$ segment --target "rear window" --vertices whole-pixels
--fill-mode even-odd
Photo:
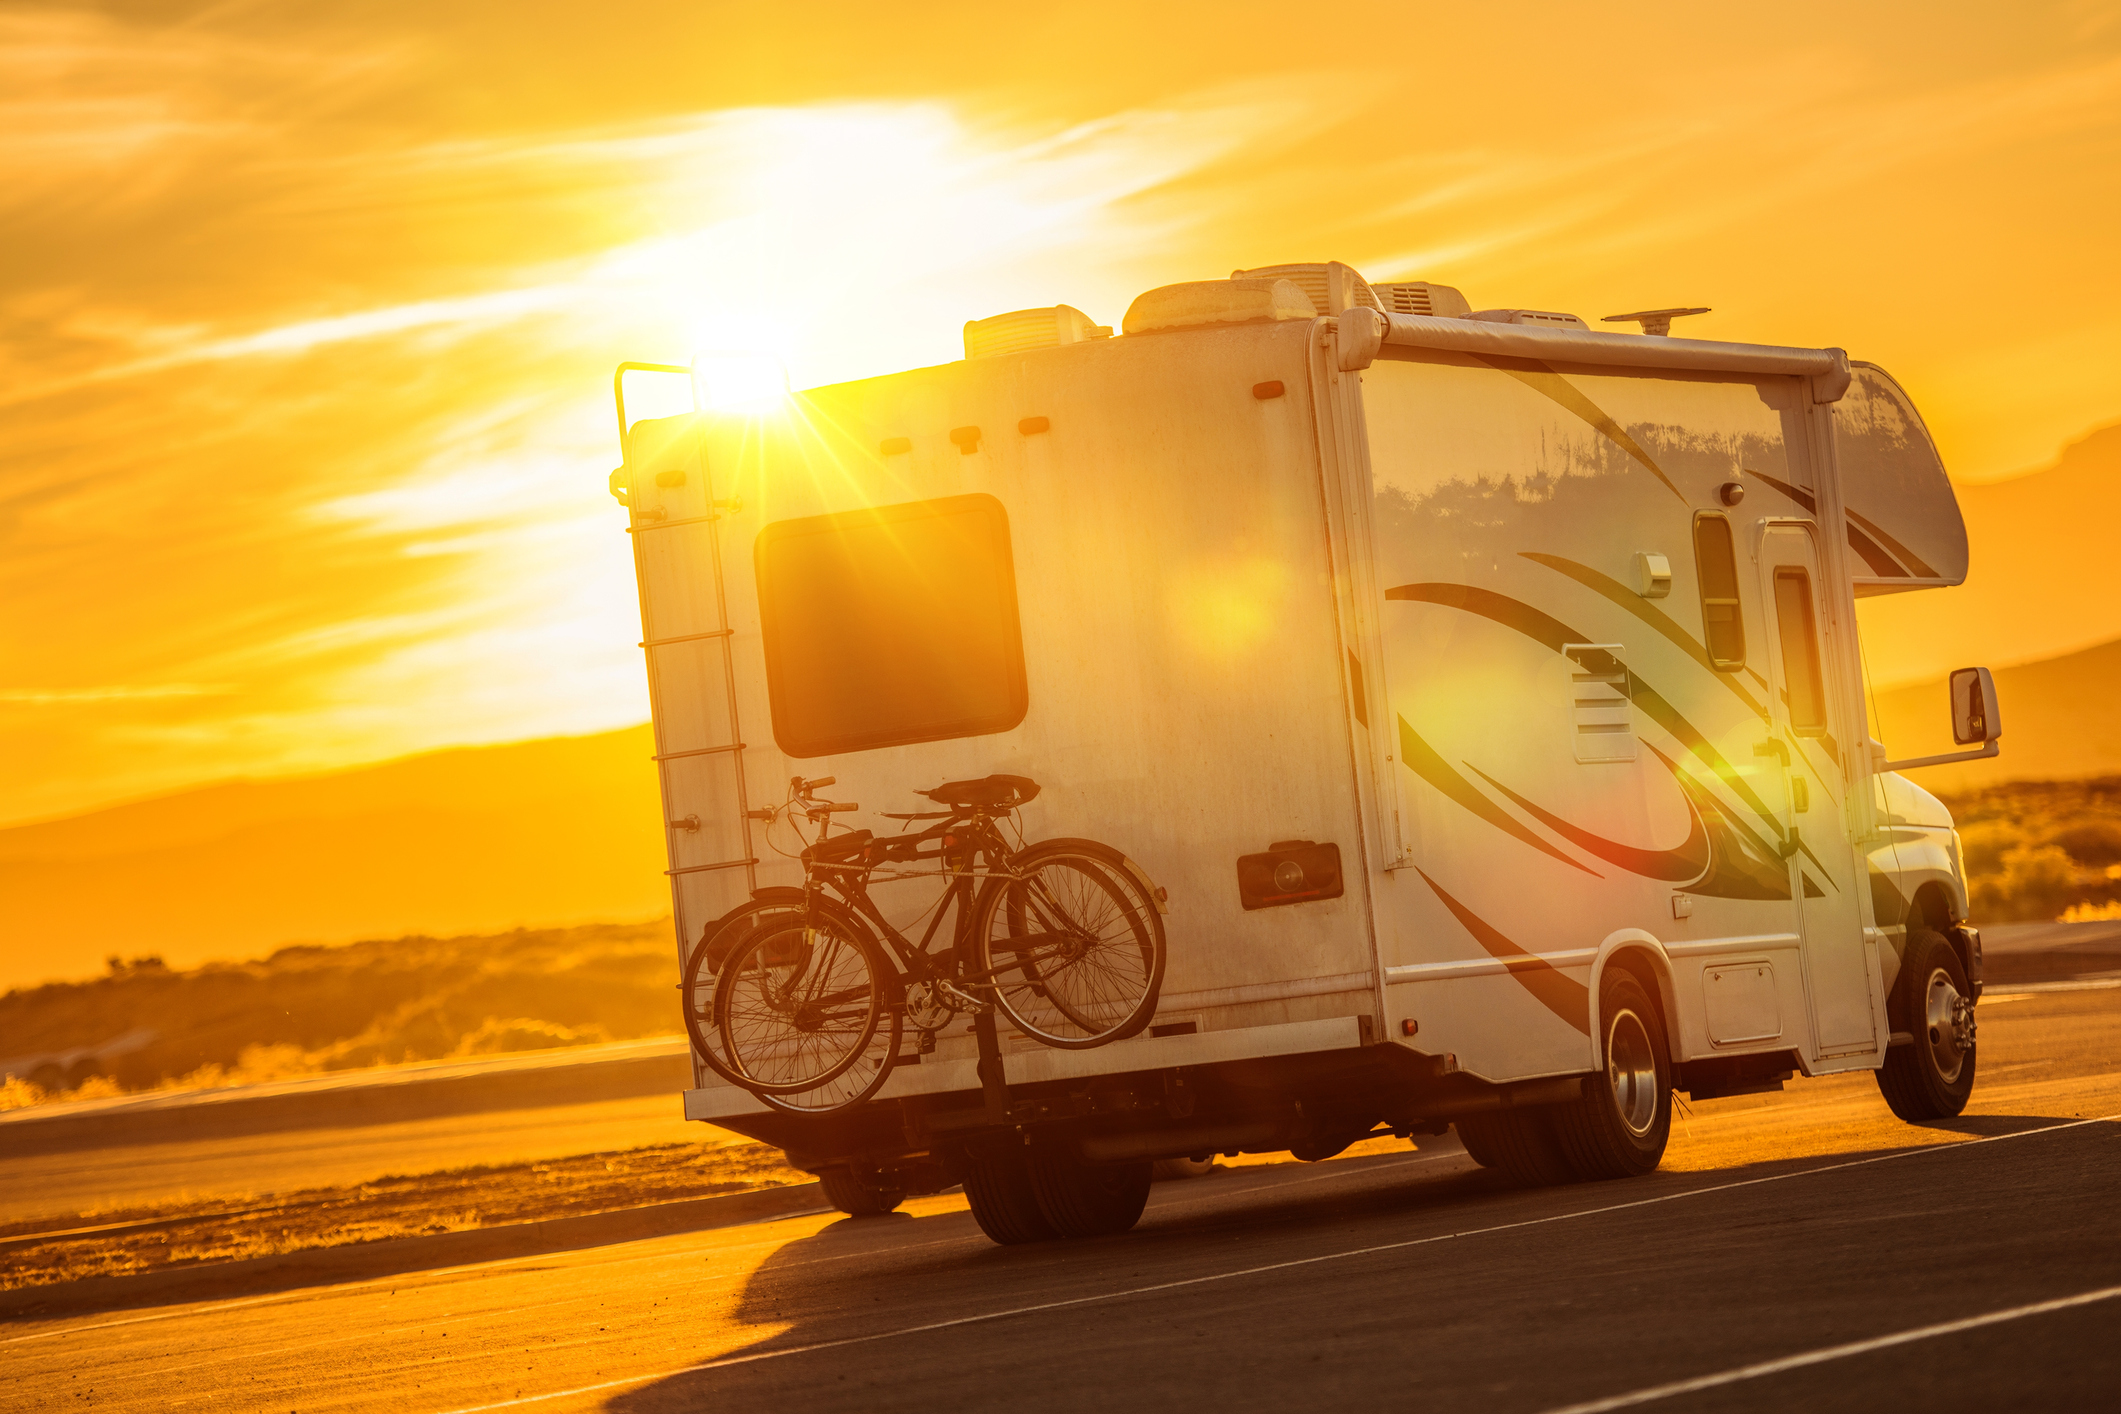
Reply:
[[[1008,522],[1003,504],[990,495],[968,495],[774,523],[761,532],[754,550],[775,742],[787,754],[799,758],[1007,731],[1024,720],[1028,699]]]

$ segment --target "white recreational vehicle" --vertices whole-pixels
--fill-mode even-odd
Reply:
[[[962,1181],[985,1230],[1004,1241],[1125,1229],[1139,1214],[1152,1160],[1281,1150],[1318,1160],[1369,1134],[1460,1132],[1472,1157],[1528,1183],[1620,1176],[1657,1165],[1676,1089],[1700,1098],[1779,1088],[1787,1077],[1870,1068],[1902,1117],[1956,1114],[1972,1089],[1981,958],[1949,817],[1869,735],[1854,599],[1962,582],[1968,555],[1957,504],[1919,415],[1890,376],[1841,352],[1670,338],[1670,310],[1637,316],[1645,333],[1594,332],[1571,315],[1469,308],[1448,286],[1371,284],[1337,264],[1277,267],[1143,294],[1115,336],[1065,305],[968,324],[965,361],[796,394],[774,412],[626,421],[626,376],[686,369],[626,364],[619,374],[624,465],[611,478],[634,537],[682,963],[755,893],[802,883],[797,832],[761,818],[798,777],[825,778],[880,834],[938,783],[1008,772],[1042,788],[1017,816],[1028,837],[1092,837],[1117,847],[1163,907],[1168,959],[1149,1024],[1129,1040],[1065,1051],[1002,1034],[954,1022],[905,1047],[872,1099],[811,1114],[698,1070],[685,1114],[778,1144],[852,1212]],[[907,529],[847,538],[827,589],[794,595],[760,557],[793,525],[828,531],[848,514]],[[1985,670],[1953,676],[1956,739],[1990,755],[2001,727]],[[954,518],[985,527],[977,535],[928,534]]]

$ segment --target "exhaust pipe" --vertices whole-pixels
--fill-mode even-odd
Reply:
[[[1218,1153],[1279,1148],[1284,1127],[1271,1121],[1253,1121],[1185,1127],[1144,1132],[1090,1136],[1078,1141],[1085,1162],[1110,1163],[1153,1159],[1186,1157],[1202,1153]]]

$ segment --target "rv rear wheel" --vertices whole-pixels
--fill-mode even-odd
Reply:
[[[1912,1044],[1890,1047],[1876,1080],[1892,1112],[1905,1121],[1918,1122],[1959,1115],[1968,1102],[1974,1084],[1976,1065],[1974,1003],[1962,964],[1950,945],[1936,932],[1919,921],[1911,922],[1891,1009],[1895,1026],[1913,1033]]]
[[[1493,1168],[1514,1182],[1527,1186],[1549,1186],[1571,1181],[1573,1176],[1553,1137],[1548,1113],[1540,1109],[1496,1111],[1459,1117],[1453,1122],[1469,1155],[1484,1167]]]
[[[1152,1163],[1146,1160],[1112,1164],[1094,1164],[1083,1161],[1071,1145],[1061,1144],[1034,1151],[1028,1155],[1030,1176],[1039,1207],[1051,1227],[1063,1237],[1084,1238],[1126,1233],[1138,1222],[1146,1202],[1152,1178]]]
[[[865,1186],[850,1169],[836,1167],[823,1170],[818,1174],[825,1196],[837,1210],[854,1217],[881,1216],[895,1211],[907,1195],[902,1191],[891,1189],[876,1189]]]
[[[1050,1239],[1058,1235],[1041,1210],[1021,1145],[1001,1143],[989,1154],[965,1152],[955,1155],[953,1164],[975,1220],[990,1239],[1001,1245],[1014,1245]]]
[[[1600,984],[1598,1017],[1602,1028],[1604,1072],[1586,1079],[1583,1099],[1553,1109],[1554,1133],[1569,1167],[1581,1179],[1623,1178],[1655,1170],[1668,1143],[1672,1108],[1671,1063],[1663,1017],[1639,980],[1621,967],[1606,967]]]

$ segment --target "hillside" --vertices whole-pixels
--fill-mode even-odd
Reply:
[[[2053,657],[2121,637],[2121,594],[2117,594],[2109,528],[2121,522],[2121,425],[2116,423],[2067,446],[2052,467],[2002,481],[1955,486],[1968,531],[1972,564],[1966,584],[1950,590],[1909,592],[1863,600],[1859,610],[1870,669],[1878,682],[1897,683],[1926,678],[1950,666],[2016,664]],[[1957,661],[1947,664],[1936,661],[1940,644]]]
[[[667,922],[440,938],[417,936],[331,947],[288,946],[260,960],[175,969],[152,957],[113,963],[101,978],[10,990],[0,997],[0,1071],[15,1076],[0,1107],[93,1084],[107,1090],[235,1083],[412,1061],[557,1047],[665,1034],[679,1027],[673,989],[678,964]]]
[[[154,954],[180,969],[211,959],[258,955],[287,942],[341,942],[364,937],[461,933],[657,917],[669,909],[659,803],[647,726],[612,733],[437,752],[325,775],[213,786],[49,822],[0,830],[0,987],[94,975],[108,956]]]
[[[1915,778],[1932,791],[1961,791],[1991,786],[2007,780],[2062,779],[2121,773],[2121,639],[2088,650],[1994,671],[2004,727],[2001,755],[1986,761],[1922,769]],[[1944,679],[1877,694],[1876,729],[1894,757],[1903,758],[1953,751]]]

